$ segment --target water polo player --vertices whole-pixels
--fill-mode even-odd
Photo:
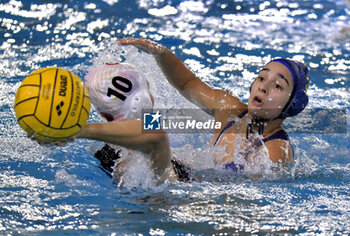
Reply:
[[[148,82],[140,71],[135,66],[125,63],[117,63],[113,64],[107,64],[96,68],[89,72],[85,78],[92,102],[97,111],[110,122],[104,123],[89,123],[83,127],[77,138],[85,138],[98,140],[117,145],[130,149],[142,152],[150,156],[151,166],[161,183],[165,180],[188,179],[187,173],[183,172],[183,166],[179,163],[171,159],[169,142],[167,134],[163,131],[148,133],[142,132],[142,121],[140,120],[144,109],[153,109],[153,98],[150,92]],[[94,154],[100,160],[102,165],[108,172],[112,172],[115,160],[119,158],[118,152],[108,144]],[[118,172],[122,174],[124,165],[126,161],[132,161],[132,153],[127,160],[118,164]]]
[[[243,159],[250,160],[255,153],[265,149],[269,157],[274,162],[293,162],[293,152],[289,141],[288,136],[282,127],[282,123],[286,117],[296,115],[304,109],[308,102],[306,91],[309,83],[307,67],[303,64],[295,61],[284,59],[273,60],[265,65],[251,86],[251,93],[247,105],[227,91],[212,88],[200,79],[184,65],[182,61],[177,57],[168,49],[162,45],[143,39],[124,38],[117,41],[122,45],[132,45],[148,53],[152,54],[169,82],[184,96],[190,101],[207,110],[215,117],[215,121],[224,124],[221,132],[215,133],[211,143],[215,145],[221,145],[225,147],[226,154],[220,156],[219,161],[226,165],[226,167],[236,170],[241,167],[233,163],[233,158],[235,154],[239,153]],[[257,140],[255,134],[259,134],[260,140]],[[237,147],[238,138],[240,142]],[[240,149],[238,153],[236,149]]]

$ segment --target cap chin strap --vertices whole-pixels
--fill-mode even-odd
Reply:
[[[246,139],[249,139],[249,137],[252,133],[253,135],[253,125],[258,125],[258,131],[259,135],[262,135],[264,130],[264,123],[269,120],[259,118],[257,117],[253,117],[250,123],[249,122],[247,127],[246,134]]]
[[[287,113],[291,106],[292,102],[292,98],[293,98],[295,93],[295,89],[293,89],[292,93],[287,103],[280,114],[275,118],[272,120],[279,119],[284,119],[288,116]]]
[[[264,130],[264,126],[265,122],[272,121],[279,119],[285,119],[286,117],[285,115],[290,106],[290,104],[287,104],[285,109],[276,117],[272,119],[266,119],[255,117],[252,118],[250,124],[249,122],[246,131],[246,139],[249,139],[249,137],[252,133],[253,135],[253,125],[257,125],[258,127],[258,133],[259,135],[263,135]]]

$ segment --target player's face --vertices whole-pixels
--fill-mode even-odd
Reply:
[[[266,65],[260,72],[256,79],[252,85],[251,93],[248,102],[248,111],[255,116],[260,118],[269,120],[276,118],[280,114],[287,103],[290,97],[293,90],[293,81],[292,76],[290,72],[287,67],[282,64],[278,62],[271,62]]]

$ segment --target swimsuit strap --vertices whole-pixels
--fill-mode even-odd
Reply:
[[[220,133],[217,139],[214,144],[215,146],[219,140],[224,132],[234,124],[235,124],[235,121],[233,120],[229,122],[223,129]],[[241,114],[240,113],[237,117],[241,119],[244,116],[248,113],[248,110],[243,111]]]
[[[273,134],[269,137],[262,140],[264,143],[268,141],[276,139],[289,140],[289,137],[287,133],[282,129]],[[226,125],[220,133],[217,139],[214,144],[215,146],[225,131],[232,126],[236,122],[233,120]],[[245,111],[238,115],[238,119],[239,117],[240,119],[247,114],[248,110],[245,110]]]
[[[262,140],[263,142],[264,143],[268,141],[276,139],[280,139],[284,140],[289,141],[289,138],[287,133],[282,129],[281,129],[269,137]],[[227,169],[231,170],[235,172],[239,172],[243,171],[244,167],[243,165],[237,164],[233,161],[225,165],[225,169]],[[248,153],[246,153],[245,156],[245,160],[248,161]],[[293,153],[294,155],[294,151],[292,148]],[[262,144],[258,145],[259,146],[263,145]]]
[[[289,138],[287,133],[282,129],[273,134],[269,137],[262,140],[264,144],[265,142],[276,139],[280,139],[284,140],[289,141]],[[235,164],[233,161],[225,165],[225,169],[229,169],[234,171],[235,172],[239,172],[243,170],[244,168],[244,166],[243,165],[239,165]],[[234,119],[233,121],[231,121],[224,127],[214,144],[215,146],[221,137],[224,132],[235,123]],[[243,112],[237,117],[241,118],[245,115],[246,115],[248,111],[247,110]],[[246,161],[248,161],[248,153],[246,153],[245,158]],[[259,146],[260,146],[263,144],[261,143]]]
[[[273,134],[269,137],[264,139],[263,140],[264,143],[268,141],[276,139],[280,139],[288,141],[289,139],[289,137],[287,133],[282,129],[278,131]]]

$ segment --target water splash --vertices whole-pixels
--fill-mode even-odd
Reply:
[[[155,107],[170,109],[176,107],[188,108],[194,106],[182,98],[175,89],[170,86],[161,72],[152,56],[142,52],[131,46],[120,46],[114,40],[103,41],[101,48],[105,48],[94,56],[89,64],[85,65],[84,69],[84,73],[90,68],[109,62],[127,62],[137,66],[145,75],[151,85],[151,90],[155,98]],[[203,173],[203,170],[217,170],[217,175],[213,179],[226,179],[222,177],[228,174],[223,170],[223,166],[214,162],[216,153],[221,152],[220,148],[207,146],[204,144],[210,141],[211,134],[200,134],[194,139],[194,135],[174,134],[169,134],[173,151],[173,156],[192,168],[199,176],[212,175]],[[307,156],[296,146],[295,158],[297,161],[291,172],[290,167],[281,167],[280,164],[271,162],[265,149],[261,149],[254,157],[254,162],[246,162],[242,156],[241,143],[243,140],[236,142],[236,153],[233,161],[239,165],[243,165],[245,170],[243,174],[245,177],[253,179],[276,179],[293,176],[301,176],[303,171],[306,174],[311,174],[316,161]],[[126,186],[131,187],[139,186],[148,187],[154,186],[154,181],[153,177],[149,172],[150,165],[145,162],[144,157],[137,156],[135,160],[135,166],[130,166],[127,180],[125,180]],[[138,170],[144,170],[148,170],[144,173],[138,175]],[[167,92],[169,97],[159,96]],[[200,139],[202,141],[199,149],[197,147]],[[207,147],[203,149],[203,144]],[[168,99],[170,97],[176,99]]]
[[[32,71],[41,67],[58,65],[70,69],[84,77],[97,53],[107,49],[100,41],[114,37],[145,37],[165,44],[204,80],[214,87],[228,89],[242,99],[246,99],[252,79],[263,65],[272,58],[281,56],[303,60],[310,68],[311,85],[309,91],[310,99],[309,108],[349,107],[349,9],[344,0],[328,1],[301,1],[297,3],[285,1],[227,1],[223,4],[217,1],[187,2],[144,0],[123,5],[123,1],[109,0],[94,5],[73,1],[55,4],[41,2],[36,4],[12,0],[0,2],[1,19],[0,68],[0,118],[1,140],[0,144],[1,182],[0,232],[11,234],[51,234],[58,231],[67,233],[104,234],[118,233],[131,234],[138,230],[145,234],[159,232],[184,234],[197,230],[197,234],[349,234],[349,134],[310,134],[294,133],[290,135],[296,154],[296,162],[287,178],[253,180],[225,171],[216,170],[209,155],[203,150],[198,150],[198,146],[204,146],[209,135],[175,135],[171,134],[171,142],[175,152],[180,158],[182,149],[200,163],[197,175],[203,178],[198,182],[171,184],[162,189],[138,190],[119,189],[97,168],[98,164],[92,157],[94,152],[83,148],[91,143],[79,141],[62,152],[42,148],[26,138],[18,126],[11,109],[15,90],[21,80]],[[156,74],[149,73],[154,94],[170,94],[182,106],[189,105],[167,83],[152,60],[141,63],[150,62]],[[72,177],[73,184],[68,188],[69,182],[56,182],[56,173],[63,169]],[[169,5],[175,14],[154,16],[148,13],[149,9],[166,9]],[[161,107],[169,107],[177,105],[160,96],[156,99]],[[85,187],[74,184],[74,178],[83,179],[94,184]],[[98,114],[92,113],[91,120],[99,121]],[[129,62],[146,59],[141,52],[141,56]],[[96,26],[99,21],[103,27]]]
[[[143,189],[151,189],[157,187],[157,179],[154,174],[153,170],[151,168],[151,163],[149,159],[148,155],[136,151],[122,150],[122,156],[120,160],[116,164],[114,168],[113,175],[115,179],[119,182],[118,186],[123,188],[130,189],[140,188]],[[123,162],[124,166],[121,168],[118,167],[118,164]],[[120,172],[123,172],[122,176],[119,175]]]

